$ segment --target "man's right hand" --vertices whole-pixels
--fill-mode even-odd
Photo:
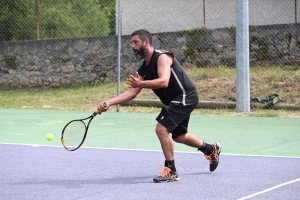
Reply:
[[[102,114],[100,113],[105,112],[109,109],[109,104],[108,103],[104,101],[105,102],[100,102],[97,106],[98,114]]]

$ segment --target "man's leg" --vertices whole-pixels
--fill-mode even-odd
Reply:
[[[201,148],[203,144],[203,141],[199,139],[199,138],[192,134],[188,133],[180,135],[176,138],[174,138],[174,140],[175,142],[184,144],[190,146],[190,147]]]
[[[217,168],[219,161],[219,156],[221,152],[221,146],[219,143],[211,144],[206,143],[201,140],[194,135],[189,133],[184,134],[177,136],[179,137],[174,138],[175,143],[176,142],[185,144],[192,147],[198,148],[198,150],[204,153],[204,157],[210,162],[210,171],[212,172]]]
[[[174,143],[172,138],[168,131],[162,124],[158,123],[157,124],[156,129],[156,133],[161,144],[162,150],[166,160],[170,160],[168,161],[174,160]]]
[[[154,182],[166,182],[175,181],[179,180],[178,174],[175,167],[174,156],[174,142],[169,132],[162,124],[158,123],[157,124],[156,129],[156,133],[161,144],[162,150],[165,158],[165,162],[164,171],[162,172],[154,178],[153,179]]]

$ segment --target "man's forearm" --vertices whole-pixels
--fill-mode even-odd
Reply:
[[[111,105],[115,105],[124,103],[129,101],[135,98],[136,96],[137,95],[133,92],[129,90],[121,94],[120,95],[106,101],[108,103]]]

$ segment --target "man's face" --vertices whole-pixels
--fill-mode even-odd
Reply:
[[[133,50],[133,54],[134,53],[137,60],[141,60],[145,58],[146,56],[146,48],[144,42],[140,39],[138,35],[134,35],[133,37],[132,35],[131,41],[131,45]]]

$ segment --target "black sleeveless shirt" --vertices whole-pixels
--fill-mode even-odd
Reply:
[[[173,56],[173,62],[171,66],[171,75],[168,86],[169,87],[157,89],[153,89],[154,93],[159,97],[163,104],[167,105],[171,102],[176,104],[191,105],[195,104],[199,102],[198,94],[196,89],[193,83],[190,79],[186,73],[183,68],[176,59],[172,53],[155,50],[150,61],[148,67],[145,60],[138,70],[139,75],[143,77],[145,81],[146,80],[150,80],[157,79],[158,77],[157,63],[159,55],[166,54]]]

